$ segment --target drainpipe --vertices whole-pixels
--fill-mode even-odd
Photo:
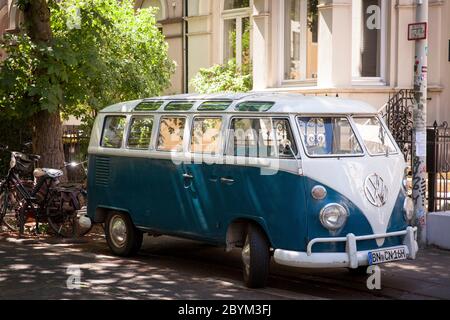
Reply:
[[[425,39],[417,40],[415,42],[414,77],[414,100],[413,116],[414,120],[413,137],[413,194],[415,217],[415,222],[418,229],[418,242],[421,247],[426,246],[426,217],[427,213],[426,202],[426,180],[427,176],[426,165],[426,147],[427,103],[427,71],[428,37],[427,30]],[[416,23],[426,23],[428,30],[428,0],[416,0]]]

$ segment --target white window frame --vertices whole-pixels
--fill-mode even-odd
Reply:
[[[308,15],[307,10],[307,0],[301,0],[301,5],[300,10],[301,14],[300,21],[300,27],[303,32],[300,33],[300,49],[301,73],[302,77],[301,79],[293,80],[285,79],[285,74],[286,56],[285,51],[286,45],[285,41],[286,25],[286,0],[280,0],[279,20],[281,21],[280,26],[281,33],[280,34],[278,47],[279,49],[278,54],[281,59],[279,60],[281,63],[279,67],[279,77],[281,86],[313,86],[317,84],[317,78],[315,79],[306,78],[307,62],[307,23],[307,19]]]
[[[225,24],[226,20],[236,20],[236,64],[238,67],[242,66],[242,20],[249,17],[251,25],[251,17],[252,11],[253,1],[250,1],[249,7],[225,10],[224,7],[225,0],[221,0],[221,27],[220,34],[221,39],[220,43],[221,48],[220,52],[221,58],[220,60],[224,63],[227,63],[225,52],[225,41],[229,41],[225,37]],[[252,56],[252,32],[250,29],[250,56]]]
[[[157,22],[162,21],[168,18],[167,17],[165,2],[162,0],[156,0],[160,3],[160,7],[158,7],[159,10],[157,14],[161,17],[160,18],[156,17],[157,21]],[[143,8],[142,7],[146,2],[146,0],[143,0],[140,5],[139,8]]]
[[[352,39],[352,85],[355,86],[387,86],[387,64],[388,54],[387,50],[388,40],[388,19],[390,4],[390,0],[381,0],[381,28],[380,51],[380,77],[360,77],[353,76],[353,71],[354,67],[353,63],[356,61],[354,55],[354,40]],[[355,1],[363,1],[361,0],[352,0],[352,28],[358,28],[361,26],[353,26],[353,17],[354,13],[353,10],[353,6]]]

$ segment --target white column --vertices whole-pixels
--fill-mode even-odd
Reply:
[[[271,71],[270,56],[270,0],[253,0],[253,13],[252,18],[253,22],[252,37],[252,48],[253,52],[252,56],[253,66],[253,90],[262,90],[269,87],[269,82],[268,84],[270,69]]]
[[[351,86],[352,62],[352,19],[351,0],[321,0],[319,3],[319,10],[318,59],[319,63],[318,70],[318,87],[347,87]]]
[[[412,88],[414,79],[413,80],[414,68],[412,61],[414,61],[414,41],[408,41],[408,24],[415,22],[415,0],[397,0],[397,24],[398,28],[397,33],[397,38],[396,67],[396,75],[397,81],[396,86],[399,88]]]
[[[213,63],[213,58],[212,29],[211,25],[212,23],[212,16],[210,8],[210,2],[203,1],[199,1],[197,8],[198,8],[198,12],[190,12],[196,14],[186,18],[188,22],[188,73],[187,77],[189,82],[194,77],[201,68],[209,68]],[[189,86],[189,93],[194,90]]]

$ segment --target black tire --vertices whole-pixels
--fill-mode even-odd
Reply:
[[[47,221],[52,231],[58,236],[65,238],[80,238],[87,234],[92,230],[93,224],[88,228],[84,229],[80,229],[80,228],[76,211],[73,215],[64,214],[60,204],[61,194],[56,192],[57,193],[53,193],[48,201],[48,205],[46,211]]]
[[[115,255],[123,257],[127,257],[135,255],[141,247],[143,239],[143,233],[135,227],[129,215],[121,212],[113,212],[108,214],[105,225],[105,233],[108,246]],[[118,237],[115,233],[114,228],[119,231],[116,233],[120,233],[124,236]],[[120,232],[122,228],[124,232]],[[115,226],[114,224],[119,224]]]
[[[10,230],[15,232],[19,230],[19,223],[16,209],[15,204],[11,203],[10,194],[8,189],[2,188],[0,191],[0,226],[4,225]]]
[[[348,269],[351,274],[355,276],[367,276],[367,270],[368,266],[360,266],[355,269],[350,268]]]
[[[269,274],[270,254],[270,245],[264,232],[259,227],[250,224],[248,227],[243,249],[242,250],[242,256],[244,280],[245,285],[249,288],[265,288]]]

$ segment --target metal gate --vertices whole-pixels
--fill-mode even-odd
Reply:
[[[385,107],[381,113],[383,118],[405,157],[406,162],[412,165],[413,129],[413,117],[414,95],[414,91],[405,89],[398,92],[390,98]]]

